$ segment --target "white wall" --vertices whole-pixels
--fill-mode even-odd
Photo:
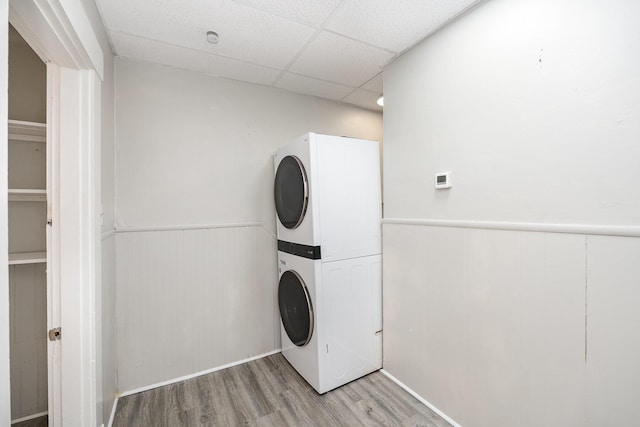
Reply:
[[[270,177],[273,169],[272,154],[277,147],[309,131],[381,140],[381,114],[310,97],[292,94],[281,90],[188,72],[181,70],[118,58],[116,95],[118,152],[117,163],[117,227],[264,221],[273,231],[275,224]]]
[[[383,119],[380,114],[312,97],[294,94],[280,90],[127,59],[116,59],[117,184],[117,322],[118,382],[120,391],[131,390],[279,349],[279,326],[275,302],[276,271],[275,220],[272,198],[273,154],[276,148],[309,131],[381,140]]]
[[[386,180],[386,216],[393,217],[461,219],[558,223],[614,224],[637,224],[640,220],[640,200],[637,196],[639,145],[635,143],[640,125],[640,81],[636,78],[640,65],[637,28],[632,18],[640,4],[620,0],[603,4],[596,1],[565,0],[561,1],[489,0],[466,16],[401,57],[385,69],[385,135],[394,136],[386,155],[385,172],[392,177]],[[442,170],[453,170],[456,187],[446,193],[433,190],[433,173]]]
[[[632,401],[640,385],[640,370],[634,360],[640,359],[640,317],[637,261],[640,257],[640,173],[638,168],[640,127],[640,38],[635,17],[640,15],[640,4],[624,1],[489,0],[400,57],[385,69],[385,143],[384,308],[384,368],[460,424],[474,426],[581,425],[630,425],[637,421],[640,411]],[[453,171],[453,189],[435,191],[432,178],[437,171]]]

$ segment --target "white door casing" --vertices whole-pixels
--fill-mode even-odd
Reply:
[[[0,206],[0,425],[9,425],[11,408],[10,395],[10,369],[9,360],[10,356],[9,299],[8,256],[8,155],[7,145],[8,129],[7,123],[8,117],[8,105],[7,101],[8,85],[8,60],[0,61],[0,93],[2,97],[0,104],[0,191],[2,199]],[[6,1],[0,1],[0,54],[4,58],[8,58],[8,10]]]
[[[96,364],[96,340],[100,338],[95,327],[95,291],[100,279],[97,261],[100,257],[99,205],[100,195],[100,90],[103,73],[103,54],[89,21],[79,0],[16,0],[9,3],[9,20],[47,65],[47,82],[48,218],[53,224],[47,228],[48,296],[48,327],[62,327],[62,340],[49,343],[49,424],[55,426],[91,426],[96,424],[96,383],[100,368]],[[0,307],[7,315],[0,318],[0,342],[8,341],[8,301],[3,297],[8,295],[7,248],[7,200],[6,196],[0,210]],[[0,425],[8,425],[10,417],[9,381],[0,381]],[[6,98],[0,108],[0,137],[5,145],[2,152],[6,153],[7,127]],[[8,344],[0,349],[0,379],[8,378],[9,368]],[[7,58],[7,2],[3,1],[0,17],[4,22],[2,53]],[[0,190],[7,194],[7,158],[3,153],[0,157],[0,170],[5,172],[0,179]],[[0,85],[7,86],[6,62],[0,69]]]

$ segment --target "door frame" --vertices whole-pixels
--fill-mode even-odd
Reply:
[[[49,388],[49,423],[54,426],[71,425],[93,426],[97,419],[97,386],[101,371],[96,352],[100,331],[96,330],[96,292],[100,284],[100,146],[101,80],[103,76],[103,53],[80,0],[10,0],[3,5],[2,15],[4,30],[9,20],[47,66],[47,133],[48,167],[47,176],[48,218],[53,222],[47,229],[47,285],[48,301],[47,328],[62,327],[62,340],[48,343]],[[7,247],[7,229],[5,224],[0,233],[0,260],[1,266],[0,294],[8,295]],[[0,391],[0,425],[10,423],[10,399],[9,382],[0,381],[8,387]],[[7,121],[6,98],[0,113],[0,135],[5,153],[7,137]],[[0,181],[0,189],[5,201],[0,209],[0,217],[6,225],[7,183],[4,177]],[[0,380],[9,373],[8,351],[0,353]],[[9,342],[8,315],[0,321],[0,341]],[[0,71],[1,85],[7,86],[6,60]],[[0,170],[7,170],[6,154],[1,154]],[[1,52],[5,57],[9,55],[6,41]],[[0,299],[0,308],[5,308],[3,295]]]

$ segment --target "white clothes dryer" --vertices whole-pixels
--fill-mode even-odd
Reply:
[[[304,245],[303,251],[315,259],[321,258],[325,262],[381,253],[381,190],[379,146],[378,142],[357,139],[308,133],[278,150],[274,157],[275,174],[274,197],[277,216],[277,233],[280,244]]]
[[[321,394],[381,368],[382,364],[382,310],[381,255],[376,255],[332,262],[322,262],[278,251],[279,275],[278,299],[281,322],[282,353],[289,362],[316,391]]]

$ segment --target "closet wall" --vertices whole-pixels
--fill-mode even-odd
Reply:
[[[9,36],[9,100],[8,185],[10,190],[9,199],[9,242],[10,264],[9,268],[11,380],[11,418],[16,419],[47,411],[46,270],[43,255],[46,249],[46,203],[44,194],[33,194],[33,190],[42,190],[46,188],[46,169],[45,128],[43,124],[46,119],[46,66],[11,26]],[[24,256],[25,252],[39,255]],[[29,122],[33,124],[17,123],[12,121]],[[14,189],[28,190],[18,192]]]
[[[42,123],[46,123],[46,66],[14,28],[10,25],[9,30],[9,91],[8,114],[9,119]]]
[[[275,297],[277,285],[275,223],[273,200],[273,154],[278,147],[309,131],[382,140],[382,114],[317,98],[179,69],[118,58],[116,62],[117,180],[117,319],[118,383],[121,393],[280,349],[279,319]]]

